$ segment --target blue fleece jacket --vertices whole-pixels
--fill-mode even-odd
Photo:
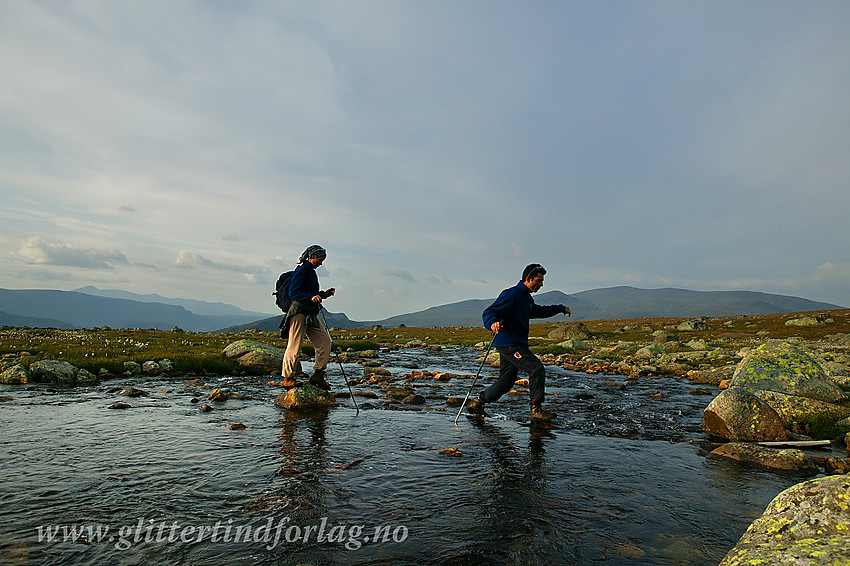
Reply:
[[[313,296],[320,294],[320,288],[317,274],[313,265],[308,262],[304,262],[297,267],[291,277],[289,289],[289,295],[292,300],[307,304],[310,304]]]
[[[553,305],[543,306],[535,304],[531,295],[531,291],[523,282],[519,282],[516,286],[503,290],[498,297],[483,313],[482,317],[485,328],[490,329],[493,323],[501,321],[502,325],[500,331],[496,336],[493,343],[494,347],[528,346],[529,322],[530,318],[547,318],[566,311],[565,305]]]

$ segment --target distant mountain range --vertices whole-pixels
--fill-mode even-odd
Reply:
[[[176,327],[193,331],[235,332],[252,329],[277,331],[281,317],[243,310],[232,305],[185,299],[172,299],[154,295],[141,295],[115,290],[101,290],[94,287],[85,287],[74,291],[30,290],[0,290],[0,325],[63,328],[88,328],[106,325],[115,328],[154,328],[166,330]],[[573,320],[636,318],[754,315],[841,309],[846,307],[796,297],[748,291],[694,291],[679,289],[642,289],[622,286],[580,292],[570,295],[554,290],[534,296],[537,304],[564,304],[570,307]],[[413,327],[452,326],[481,326],[481,313],[495,298],[467,300],[375,321],[354,322],[342,313],[325,313],[331,327],[356,328],[378,325],[389,327],[403,325]],[[562,315],[551,320],[561,320]]]
[[[93,287],[86,287],[78,291],[38,290],[12,290],[0,289],[0,325],[63,328],[88,328],[102,326],[117,328],[154,328],[166,330],[176,327],[193,331],[212,331],[237,324],[247,324],[268,314],[246,311],[231,305],[179,299],[169,299],[155,295],[137,295],[121,291],[100,290]],[[136,299],[109,297],[101,294],[116,294]],[[199,314],[188,308],[196,309],[206,314]]]
[[[540,305],[563,304],[571,308],[571,320],[636,318],[722,316],[771,314],[840,309],[845,307],[796,297],[748,291],[694,291],[670,288],[660,289],[643,289],[622,286],[609,288],[590,290],[568,295],[560,291],[550,291],[534,296],[535,302]],[[482,311],[494,301],[496,297],[485,299],[472,299],[430,308],[422,311],[399,315],[377,321],[355,322],[344,318],[332,322],[329,315],[328,324],[342,328],[368,327],[375,325],[390,327],[402,325],[413,327],[452,326],[477,326],[482,324]],[[226,330],[237,331],[253,328],[260,330],[276,330],[281,317],[277,316]],[[551,320],[560,320],[563,316],[556,316]]]

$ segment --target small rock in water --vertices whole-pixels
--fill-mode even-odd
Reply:
[[[830,475],[845,474],[850,473],[850,461],[834,457],[826,457],[824,466],[826,473]]]
[[[230,391],[227,389],[219,389],[217,388],[212,391],[209,396],[210,400],[222,402],[226,401],[230,396]]]
[[[462,457],[463,455],[460,450],[456,447],[451,447],[440,450],[440,454],[442,454],[453,457]]]
[[[203,412],[209,412],[213,410],[214,409],[210,406],[205,404],[199,406],[199,410]]]
[[[408,404],[413,404],[418,405],[425,404],[426,400],[424,396],[416,394],[408,396],[403,399],[403,403]]]
[[[248,427],[247,426],[240,422],[236,422],[238,423],[233,423],[229,424],[230,431],[231,430],[240,430],[245,429]]]
[[[107,408],[112,409],[125,409],[132,408],[132,406],[128,404],[117,402]]]
[[[458,407],[462,405],[464,400],[463,398],[455,397],[450,397],[446,399],[446,405],[452,407]]]
[[[146,391],[132,387],[128,387],[123,389],[118,392],[121,395],[133,398],[135,398],[149,395]]]

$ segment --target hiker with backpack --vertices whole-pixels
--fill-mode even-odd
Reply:
[[[542,404],[545,397],[545,368],[541,361],[530,351],[528,339],[530,318],[546,318],[559,314],[570,314],[570,309],[563,305],[538,306],[530,296],[542,287],[546,271],[541,264],[529,264],[523,271],[521,280],[513,287],[503,290],[495,301],[483,311],[482,319],[485,327],[494,332],[493,345],[499,353],[500,363],[500,372],[498,380],[485,389],[467,405],[467,412],[477,416],[483,416],[485,404],[497,400],[511,389],[517,379],[519,369],[529,373],[530,415],[532,421],[548,421],[554,416],[551,412],[544,410]]]
[[[305,250],[299,259],[299,264],[294,271],[283,274],[278,282],[277,295],[277,303],[286,313],[281,323],[281,336],[288,336],[288,341],[283,360],[282,371],[284,386],[288,389],[301,385],[297,378],[307,377],[300,369],[299,357],[304,338],[305,332],[313,345],[315,351],[314,372],[308,382],[325,390],[330,390],[330,386],[325,379],[332,343],[328,330],[322,326],[318,316],[322,308],[322,301],[334,295],[336,290],[332,288],[321,292],[316,270],[326,259],[327,254],[325,249],[317,245],[312,245]]]

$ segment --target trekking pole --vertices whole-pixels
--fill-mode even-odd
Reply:
[[[469,389],[457,415],[454,421],[455,426],[463,409],[466,404],[478,378],[495,340],[496,334],[493,334],[493,336],[476,374],[471,386]]]
[[[344,369],[338,353],[336,353],[336,358],[339,365],[344,379],[349,391],[352,400],[356,410],[356,414],[359,414],[359,408],[357,404],[354,396],[349,382],[344,371]],[[320,311],[325,328],[326,331],[331,340],[331,350],[334,351],[334,343],[333,338],[330,333],[329,329],[324,313],[324,307]]]

